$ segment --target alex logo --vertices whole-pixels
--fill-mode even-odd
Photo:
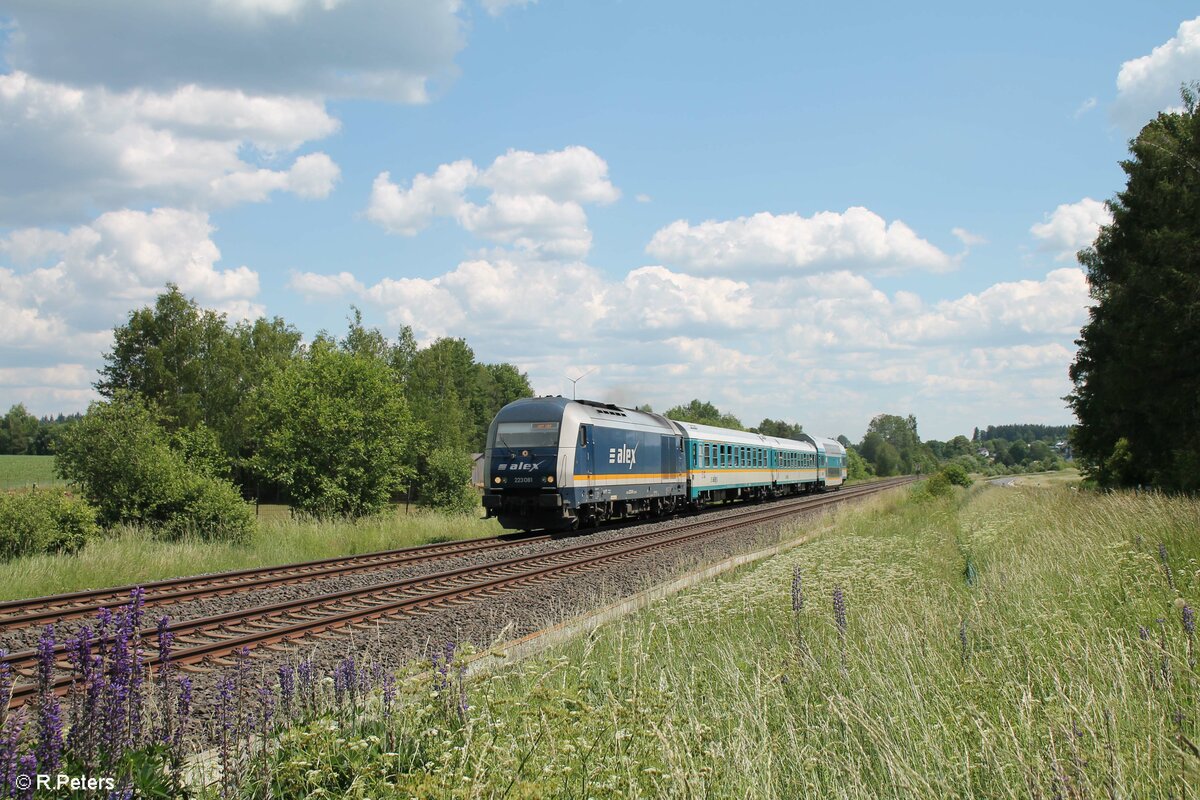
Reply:
[[[513,471],[538,471],[541,464],[546,462],[543,460],[532,463],[514,463],[506,464],[502,463],[497,466],[498,471],[506,470]]]
[[[630,471],[636,462],[636,456],[637,446],[631,449],[627,447],[623,446],[619,448],[610,448],[608,464],[628,464]]]

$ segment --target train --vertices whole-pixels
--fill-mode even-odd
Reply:
[[[503,528],[513,530],[559,530],[598,526],[611,520],[663,516],[736,500],[759,500],[837,488],[845,481],[846,450],[838,441],[802,434],[801,439],[787,439],[669,419],[665,416],[606,403],[555,396],[519,399],[502,408],[489,427],[484,456],[483,506],[487,517],[497,519]]]

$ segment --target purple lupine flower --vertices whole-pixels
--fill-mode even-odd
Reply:
[[[128,741],[130,746],[140,746],[142,733],[143,687],[146,671],[140,631],[142,626],[143,606],[145,591],[139,586],[130,591],[130,601],[123,616],[123,621],[128,629],[128,638],[130,645],[130,661],[128,703],[127,707],[129,716],[128,727]]]
[[[234,718],[235,713],[234,702],[235,685],[232,677],[224,675],[217,679],[217,702],[216,717],[218,745],[218,757],[221,773],[221,797],[228,796],[228,791],[233,785],[234,754],[232,750],[237,733],[237,724]]]
[[[21,708],[16,712],[6,716],[0,728],[0,789],[6,797],[16,795],[14,780],[20,773],[20,758],[19,749],[25,724],[25,709]]]
[[[47,773],[57,769],[61,760],[63,743],[62,734],[61,705],[52,685],[55,667],[55,652],[56,642],[54,625],[48,625],[44,629],[37,646],[37,680],[39,700],[38,707],[38,739],[36,751],[38,763]]]
[[[802,576],[800,566],[794,566],[791,588],[792,611],[797,613],[803,611],[804,607],[804,598]]]
[[[384,720],[391,719],[392,708],[396,693],[396,686],[394,676],[391,671],[386,671],[382,680],[382,694],[383,714]]]
[[[1176,589],[1172,571],[1169,563],[1168,554],[1165,544],[1160,542],[1158,548],[1159,559],[1162,564],[1169,587],[1174,592]]]
[[[275,702],[275,696],[272,687],[265,683],[259,686],[257,691],[258,697],[258,712],[260,727],[260,731],[265,735],[269,733],[274,716]]]
[[[292,716],[292,702],[295,691],[295,677],[293,667],[289,664],[282,664],[278,669],[278,678],[280,690],[280,705],[282,716],[289,721]]]
[[[1181,609],[1182,625],[1185,632],[1189,637],[1195,636],[1195,615],[1194,611],[1186,602]]]
[[[297,668],[297,679],[300,698],[308,710],[315,710],[316,700],[316,686],[314,666],[310,656],[300,662]]]
[[[14,785],[13,797],[19,800],[31,800],[34,796],[34,790],[38,768],[37,758],[31,754],[26,754],[19,757],[16,776],[24,776],[28,778],[25,789],[18,788]]]
[[[840,635],[845,636],[848,626],[845,600],[843,591],[840,585],[836,585],[833,590],[833,605],[836,624]]]
[[[175,711],[176,722],[170,745],[176,777],[179,778],[184,758],[182,746],[183,736],[191,718],[192,706],[192,683],[189,677],[180,677],[178,681],[178,692]]]

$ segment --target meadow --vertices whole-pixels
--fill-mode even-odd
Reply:
[[[54,473],[54,456],[4,455],[0,455],[0,491],[24,488],[34,486],[63,486],[65,482],[57,478]]]
[[[880,797],[1194,797],[1200,772],[1194,604],[1200,591],[1200,502],[1157,495],[1095,494],[1064,486],[976,486],[939,499],[917,492],[841,513],[836,530],[790,552],[666,600],[536,658],[512,664],[488,656],[496,671],[467,680],[462,660],[445,659],[404,684],[407,707],[380,717],[368,701],[339,698],[333,710],[283,733],[276,749],[239,789],[247,796],[324,796],[873,798]]]

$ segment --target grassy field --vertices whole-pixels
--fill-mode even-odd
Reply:
[[[1060,487],[980,485],[944,499],[901,500],[843,513],[838,532],[658,604],[549,654],[458,686],[451,668],[410,686],[411,704],[387,726],[345,716],[327,718],[286,733],[270,774],[274,796],[303,796],[321,789],[330,796],[420,797],[998,798],[1195,797],[1200,773],[1194,616],[1188,617],[1200,593],[1200,502],[1149,495],[1093,494]]]
[[[142,530],[119,529],[107,537],[90,542],[76,555],[41,555],[24,557],[0,563],[0,600],[23,598],[83,589],[136,583],[166,578],[364,553],[426,543],[493,535],[503,532],[496,521],[419,512],[405,515],[402,508],[395,513],[352,523],[319,523],[291,521],[285,507],[265,506],[257,530],[251,541],[243,545],[199,541],[161,542]]]
[[[0,455],[0,490],[19,489],[36,485],[41,486],[62,485],[65,484],[54,475],[54,456]]]

